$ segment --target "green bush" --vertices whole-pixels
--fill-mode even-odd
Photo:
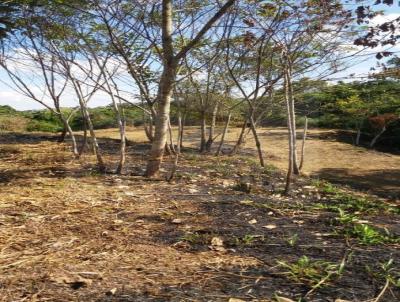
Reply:
[[[46,121],[40,120],[30,120],[28,124],[27,123],[26,131],[30,131],[49,132],[59,132],[63,130],[63,127],[54,123]]]

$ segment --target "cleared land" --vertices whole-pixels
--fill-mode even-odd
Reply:
[[[137,175],[143,168],[148,145],[131,143],[128,148],[128,174],[121,176],[111,174],[101,175],[96,172],[93,156],[87,154],[80,160],[73,161],[67,145],[57,144],[52,136],[3,134],[0,138],[0,301],[228,301],[233,298],[249,301],[270,301],[275,294],[294,299],[306,296],[306,301],[333,301],[338,298],[354,301],[366,301],[378,297],[389,277],[400,278],[400,251],[399,206],[393,201],[375,198],[305,178],[298,179],[291,197],[280,196],[284,176],[272,168],[260,169],[254,159],[244,155],[216,157],[187,151],[182,155],[182,162],[175,181],[149,180]],[[102,139],[101,143],[108,164],[117,163],[118,143],[111,139]],[[236,172],[254,175],[251,193],[242,192]],[[400,290],[391,283],[378,301],[387,302],[400,300]],[[394,260],[389,274],[383,270],[381,264]],[[272,164],[283,160],[268,154]],[[105,137],[113,134],[111,130],[102,132]]]
[[[380,152],[356,146],[338,140],[338,131],[334,130],[313,129],[309,131],[306,144],[305,161],[303,171],[306,175],[328,180],[335,183],[348,185],[353,188],[386,197],[400,198],[400,155]],[[262,128],[258,130],[263,149],[266,155],[266,162],[283,170],[287,170],[287,130],[283,128]],[[186,146],[198,147],[199,129],[190,126],[185,133]],[[127,138],[137,142],[145,142],[145,137],[141,128],[130,128]],[[254,141],[249,133],[241,154],[252,154],[256,160]],[[240,129],[236,128],[228,132],[225,146],[226,150],[235,143],[238,137]],[[117,129],[108,129],[99,131],[99,136],[117,138],[119,137]],[[302,143],[299,138],[297,143],[299,151]],[[302,134],[299,130],[298,136],[300,139]]]

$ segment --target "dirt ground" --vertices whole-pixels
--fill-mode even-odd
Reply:
[[[307,175],[328,180],[335,183],[348,185],[356,189],[386,197],[400,198],[400,155],[381,152],[354,145],[338,140],[338,130],[312,129],[309,132],[305,150],[305,158],[303,172]],[[283,128],[260,128],[259,133],[262,147],[266,155],[266,162],[283,170],[287,169],[287,130]],[[186,146],[198,147],[199,129],[190,126],[185,133]],[[239,128],[229,129],[225,146],[227,150],[234,145],[239,135]],[[142,128],[129,128],[128,137],[134,141],[145,142]],[[254,153],[255,144],[250,133],[247,137],[242,153]],[[99,136],[118,138],[118,129],[108,129],[100,131]],[[302,141],[299,138],[297,144],[300,151]],[[300,130],[297,137],[302,138]]]
[[[95,301],[99,302],[120,301],[272,301],[277,296],[306,301],[334,301],[339,298],[351,301],[372,301],[379,296],[379,302],[391,302],[400,300],[400,291],[390,280],[400,279],[400,242],[399,205],[390,200],[374,198],[305,178],[297,179],[291,196],[281,196],[284,176],[273,168],[261,169],[253,158],[244,155],[215,157],[210,155],[200,155],[190,150],[185,150],[175,181],[168,183],[164,178],[149,180],[140,175],[145,163],[145,153],[150,146],[142,143],[129,143],[125,175],[111,173],[117,162],[117,141],[103,138],[100,142],[109,170],[107,174],[98,174],[92,154],[74,161],[67,145],[55,143],[55,137],[36,134],[17,135],[9,133],[0,135],[0,301]],[[251,175],[251,190],[244,192],[240,175]],[[102,132],[103,136],[113,136],[111,130]],[[267,152],[272,163],[272,145]],[[394,259],[387,270],[382,267]],[[169,170],[168,159],[163,171]],[[386,157],[396,163],[397,157]],[[131,142],[136,133],[130,133]]]

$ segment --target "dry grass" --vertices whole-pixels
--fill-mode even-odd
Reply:
[[[247,157],[226,157],[200,156],[193,153],[184,154],[176,181],[170,183],[128,175],[98,174],[95,169],[93,156],[87,155],[75,162],[65,144],[56,144],[52,138],[10,135],[0,139],[0,302],[23,301],[226,301],[233,297],[249,301],[268,301],[275,293],[294,298],[304,295],[309,289],[306,285],[288,281],[276,265],[278,260],[293,261],[304,254],[312,258],[323,258],[330,261],[339,261],[347,251],[353,250],[355,260],[346,267],[346,272],[341,279],[313,293],[311,301],[340,298],[365,300],[373,298],[383,282],[365,274],[365,265],[394,258],[400,258],[398,246],[363,247],[344,238],[325,234],[334,232],[328,222],[333,218],[330,214],[311,210],[315,197],[302,189],[302,179],[292,197],[284,197],[264,187],[265,177],[276,184],[276,191],[282,187],[280,174],[265,174]],[[233,170],[248,174],[253,173],[258,181],[250,195],[235,190],[236,177]],[[128,171],[143,164],[143,157],[133,144],[128,151]],[[106,160],[110,167],[117,162],[116,142],[102,140],[102,146],[107,148]],[[391,230],[399,216],[385,216],[376,223]],[[400,296],[395,288],[380,301],[393,301]],[[288,245],[287,239],[296,233],[299,239],[295,247]],[[213,245],[213,238],[221,238],[223,246]],[[114,130],[100,132],[109,137]]]

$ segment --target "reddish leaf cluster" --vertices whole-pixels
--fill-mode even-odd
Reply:
[[[388,125],[390,123],[399,119],[399,116],[395,114],[391,113],[384,113],[386,114],[381,114],[373,117],[369,117],[368,119],[371,126],[377,129],[382,129]]]

